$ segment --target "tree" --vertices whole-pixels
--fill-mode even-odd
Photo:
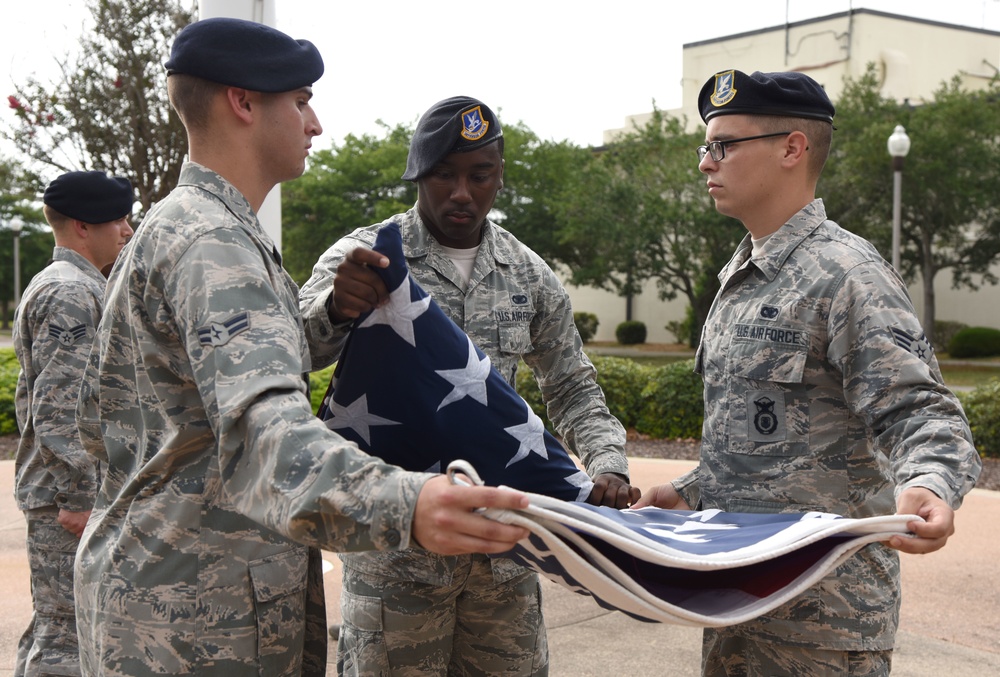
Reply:
[[[358,228],[377,223],[412,207],[417,199],[416,184],[402,180],[413,126],[401,125],[391,128],[383,124],[384,135],[347,136],[341,145],[317,152],[311,159],[309,169],[297,180],[284,184],[282,198],[284,261],[287,269],[300,284],[307,279],[318,255],[317,241],[324,249],[342,236]],[[543,257],[558,260],[559,253],[551,196],[560,192],[573,179],[569,170],[591,154],[568,143],[542,142],[522,124],[504,126],[505,160],[505,181],[490,217],[497,223],[508,228]]]
[[[23,228],[19,234],[20,286],[22,292],[29,280],[46,265],[52,251],[52,238],[45,228],[45,222],[41,212],[36,205],[36,197],[41,191],[41,181],[14,161],[0,157],[0,260],[4,261],[0,269],[5,272],[0,277],[0,325],[8,329],[13,309],[9,306],[14,294],[13,266],[14,232],[11,226],[16,219]]]
[[[655,280],[661,299],[673,299],[680,293],[688,299],[693,312],[690,342],[696,341],[719,284],[716,276],[744,234],[738,222],[717,214],[698,171],[694,149],[702,142],[702,135],[684,132],[684,121],[655,110],[649,122],[605,150],[583,169],[574,193],[560,205],[560,239],[571,252],[565,259],[572,271],[571,282],[611,290],[628,299],[640,292],[646,280]],[[625,319],[632,319],[629,304]]]
[[[393,128],[381,123],[385,133],[381,138],[368,134],[361,136],[348,135],[341,145],[316,152],[311,158],[307,171],[299,179],[283,184],[282,195],[283,261],[287,270],[300,285],[307,280],[320,253],[343,236],[358,228],[380,222],[393,215],[408,210],[416,201],[416,185],[402,180],[412,128],[400,124]]]
[[[67,57],[59,63],[63,74],[60,82],[45,84],[31,77],[7,99],[17,115],[16,127],[4,131],[22,154],[41,165],[63,172],[73,170],[99,169],[131,179],[143,212],[174,188],[187,147],[183,126],[168,104],[164,61],[179,30],[193,20],[193,10],[184,10],[176,0],[88,0],[94,26],[80,37],[79,54],[71,65]]]
[[[568,262],[572,260],[572,247],[566,247],[559,230],[557,205],[564,200],[581,179],[581,170],[590,162],[593,155],[591,150],[573,145],[567,141],[543,141],[521,122],[504,126],[505,158],[504,187],[498,195],[491,219],[514,234],[522,242],[549,262]]]
[[[964,91],[959,77],[941,85],[931,103],[915,107],[884,100],[878,95],[873,66],[858,81],[848,81],[838,105],[834,149],[821,190],[829,196],[830,210],[844,226],[868,237],[884,252],[890,250],[892,175],[885,143],[896,124],[904,125],[913,142],[904,169],[900,258],[901,275],[910,282],[920,275],[923,290],[924,330],[932,344],[934,339],[935,302],[934,279],[939,272],[951,269],[953,288],[977,289],[982,284],[995,284],[999,281],[991,268],[1000,260],[1000,203],[997,199],[997,188],[1000,184],[1000,81],[996,77],[984,91]]]

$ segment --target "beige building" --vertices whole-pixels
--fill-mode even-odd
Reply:
[[[666,111],[674,116],[686,116],[692,129],[703,127],[697,109],[697,97],[702,85],[713,73],[732,68],[747,72],[792,70],[805,72],[822,84],[836,103],[845,77],[859,78],[871,62],[877,66],[885,96],[918,104],[932,99],[934,91],[957,74],[968,89],[980,89],[1000,70],[1000,32],[958,26],[863,9],[854,10],[684,45],[683,50],[682,108]],[[947,271],[935,277],[937,319],[1000,327],[1000,286],[987,286],[976,292],[953,290]],[[668,322],[684,319],[687,299],[665,302],[658,300],[654,283],[649,283],[645,291],[633,301],[633,319],[646,323],[649,342],[674,342],[674,336],[664,328]],[[597,313],[600,323],[596,340],[614,340],[614,328],[625,319],[625,299],[593,288],[569,287],[575,310]],[[649,121],[652,112],[627,117],[622,128],[604,131],[605,144]],[[918,311],[922,314],[922,293],[919,280],[909,289]],[[891,172],[890,158],[886,153],[886,172]],[[904,200],[906,187],[904,169],[903,188]]]

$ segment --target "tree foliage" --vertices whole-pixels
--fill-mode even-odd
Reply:
[[[13,263],[14,235],[12,223],[16,221],[22,226],[18,244],[20,263],[20,290],[24,289],[30,279],[46,265],[52,251],[52,237],[45,227],[45,222],[35,198],[41,191],[41,181],[37,176],[21,167],[17,162],[0,157],[0,260],[3,264],[0,268],[4,273],[0,276],[0,326],[7,327],[13,311],[9,304],[14,295]]]
[[[405,170],[407,152],[412,129],[404,125],[392,127],[382,124],[384,135],[380,137],[368,134],[361,136],[348,135],[341,144],[312,154],[307,172],[297,179],[282,185],[282,235],[285,267],[300,285],[307,279],[320,254],[341,237],[359,228],[380,222],[411,207],[416,201],[416,186],[400,178]]]
[[[342,236],[358,228],[380,222],[413,206],[417,198],[416,184],[401,180],[414,127],[401,124],[391,128],[383,124],[383,135],[347,136],[342,144],[315,153],[305,174],[298,179],[283,185],[282,198],[283,243],[285,265],[295,280],[301,283],[307,279],[320,253]],[[543,142],[522,124],[504,125],[505,159],[504,187],[498,196],[491,216],[499,225],[508,228],[543,257],[560,261],[552,197],[572,181],[571,168],[589,156],[589,152],[566,143]]]
[[[8,97],[8,103],[16,112],[16,125],[4,133],[25,157],[59,172],[98,169],[131,179],[144,212],[174,187],[187,146],[183,126],[168,104],[164,61],[179,30],[193,20],[193,10],[185,10],[177,0],[88,0],[93,26],[81,34],[78,53],[72,62],[65,56],[60,62],[61,80],[49,84],[30,77]]]
[[[673,299],[679,294],[687,298],[693,310],[692,340],[698,335],[718,286],[717,273],[745,233],[739,223],[717,214],[698,171],[694,149],[701,143],[701,134],[684,132],[684,121],[656,110],[648,123],[603,151],[583,169],[571,195],[560,206],[561,239],[569,253],[564,259],[572,270],[571,280],[574,284],[596,286],[628,298],[639,293],[647,280],[655,280],[661,299]]]
[[[997,199],[997,188],[1000,184],[1000,80],[995,79],[982,91],[964,91],[958,78],[939,86],[932,102],[916,107],[880,98],[873,66],[862,78],[848,81],[838,104],[834,150],[819,189],[827,197],[828,211],[841,225],[870,239],[888,257],[891,249],[892,169],[885,143],[897,123],[904,126],[913,143],[902,174],[900,273],[909,281],[919,275],[923,284],[924,330],[932,341],[935,317],[934,286],[935,275],[949,269],[953,288],[977,289],[982,284],[997,284],[997,278],[991,269],[1000,258],[1000,203]]]
[[[558,205],[569,197],[580,179],[581,169],[591,161],[592,151],[563,141],[542,140],[524,124],[520,123],[504,125],[505,151],[504,187],[497,196],[493,217],[496,222],[549,262],[571,262],[573,250],[562,237]]]

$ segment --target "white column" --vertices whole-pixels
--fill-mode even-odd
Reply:
[[[228,17],[254,21],[276,28],[276,14],[275,7],[277,0],[199,0],[199,18]],[[279,183],[269,193],[258,212],[258,217],[262,226],[280,251],[282,247],[281,228],[281,189]]]

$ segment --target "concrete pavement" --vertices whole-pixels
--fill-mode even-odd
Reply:
[[[1000,587],[997,583],[1000,548],[996,525],[1000,523],[1000,493],[974,489],[957,515],[957,532],[945,549],[924,557],[903,556],[904,603],[893,674],[897,677],[976,677],[1000,673]],[[644,623],[599,607],[590,599],[543,580],[544,599],[553,677],[582,677],[612,673],[640,677],[669,674],[673,677],[694,677],[699,674],[700,630],[660,624]],[[13,461],[0,461],[0,677],[12,675],[17,641],[29,621],[31,609],[23,519],[12,498]],[[644,490],[677,476],[693,466],[692,462],[651,459],[630,459],[634,483]],[[326,554],[331,567],[326,576],[329,622],[339,622],[340,565],[335,555]]]

